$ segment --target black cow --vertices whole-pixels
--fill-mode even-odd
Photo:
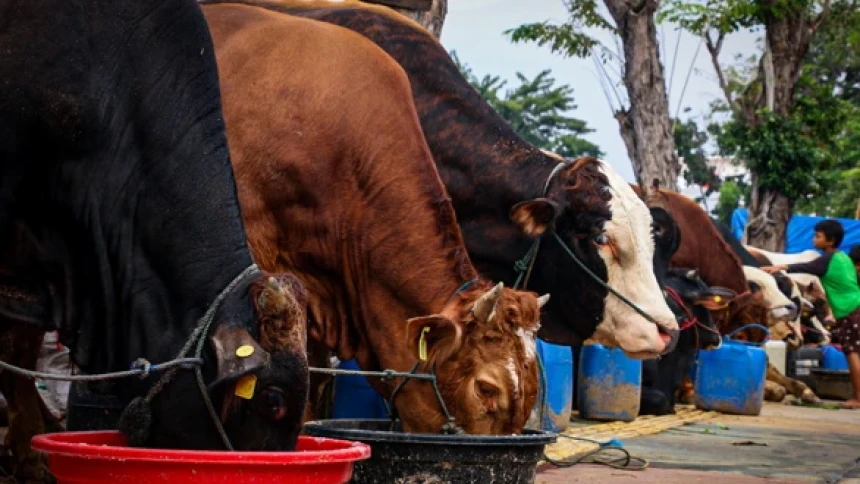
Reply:
[[[678,317],[681,333],[678,343],[673,351],[657,359],[643,360],[642,387],[640,405],[640,414],[664,415],[674,413],[675,393],[680,387],[689,370],[698,350],[717,347],[720,343],[720,335],[711,317],[710,311],[726,307],[735,298],[735,293],[727,289],[707,286],[701,279],[696,270],[674,268],[669,270],[666,279],[666,289],[670,306]]]
[[[653,229],[655,245],[654,259],[653,262],[655,275],[661,287],[665,287],[665,282],[670,263],[672,257],[677,251],[681,242],[681,234],[677,223],[669,212],[662,208],[658,207],[650,207],[650,211],[653,219]],[[670,309],[672,309],[672,305],[670,301]]]
[[[223,295],[208,332],[203,333],[203,374],[211,398],[233,445],[239,449],[291,449],[295,444],[307,395],[307,365],[304,349],[304,291],[293,276],[269,276],[256,270],[248,249],[227,148],[212,43],[202,14],[195,0],[0,0],[0,358],[33,369],[43,331],[59,329],[77,364],[86,373],[124,370],[139,357],[158,364],[176,356],[217,296]],[[223,445],[190,370],[180,370],[147,407],[138,404],[125,421],[131,443],[179,448],[219,449]],[[0,386],[10,405],[10,441],[19,478],[38,481],[50,479],[41,459],[29,449],[29,437],[44,430],[33,382],[3,371]],[[144,381],[127,379],[116,386],[125,403],[143,393],[161,374],[154,374]],[[252,374],[258,379],[248,403],[234,395],[237,380]]]

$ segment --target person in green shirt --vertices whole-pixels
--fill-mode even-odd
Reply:
[[[860,280],[860,244],[856,245],[850,250],[849,255],[853,262],[855,267],[855,269],[858,274],[858,280]]]
[[[837,220],[825,220],[814,226],[815,234],[812,242],[816,248],[823,251],[824,255],[810,262],[762,267],[767,272],[772,274],[781,270],[813,274],[819,277],[824,288],[836,322],[832,332],[832,342],[840,345],[848,360],[849,370],[855,397],[843,403],[845,408],[860,408],[860,288],[855,263],[847,254],[837,249],[844,237],[844,228]]]

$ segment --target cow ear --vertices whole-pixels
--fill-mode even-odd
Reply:
[[[560,208],[558,204],[546,198],[537,198],[532,200],[521,202],[515,205],[510,212],[510,219],[527,235],[534,238],[541,236],[553,223],[560,213]]]
[[[408,319],[407,326],[408,348],[419,360],[440,362],[444,361],[459,350],[462,344],[463,334],[462,328],[455,322],[441,315],[432,315]]]
[[[211,338],[217,356],[217,374],[216,379],[210,386],[215,386],[221,383],[234,380],[257,370],[268,364],[270,357],[269,353],[263,349],[245,329],[221,325],[215,332]]]
[[[648,207],[652,217],[653,230],[656,242],[668,249],[670,255],[674,255],[677,251],[681,242],[681,235],[676,221],[668,211],[659,207]]]

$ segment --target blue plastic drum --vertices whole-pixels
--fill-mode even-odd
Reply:
[[[581,417],[594,420],[625,421],[634,421],[638,415],[640,407],[642,362],[628,357],[620,348],[606,347],[600,344],[584,345],[580,351],[580,362],[578,376],[578,407]]]
[[[339,375],[335,377],[334,398],[332,413],[332,417],[336,419],[361,419],[388,418],[389,416],[384,400],[370,385],[366,377],[359,375]],[[355,360],[349,360],[340,363],[339,368],[353,370],[361,370]]]
[[[537,339],[537,352],[543,367],[545,378],[541,379],[542,389],[546,392],[545,405],[543,412],[542,430],[561,432],[569,426],[572,405],[574,378],[572,349],[568,346],[551,344]],[[540,400],[537,404],[541,404]]]
[[[732,335],[749,327],[755,327],[768,331],[765,327],[755,324],[742,327],[723,337],[722,347],[714,350],[699,351],[696,375],[694,384],[695,394],[694,400],[697,408],[741,415],[759,415],[763,405],[765,380],[767,365],[767,357],[762,343],[750,343],[731,340]]]

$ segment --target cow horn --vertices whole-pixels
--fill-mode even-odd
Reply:
[[[550,298],[550,294],[546,294],[544,295],[539,297],[538,300],[538,307],[541,308],[548,302]]]
[[[289,295],[274,277],[270,277],[265,281],[265,286],[259,294],[257,304],[261,315],[266,316],[276,316],[283,312],[289,303],[288,298]]]
[[[690,280],[694,280],[698,279],[698,271],[695,269],[690,269],[686,274],[686,278]]]
[[[494,313],[496,304],[502,293],[504,286],[502,282],[500,282],[492,289],[476,300],[471,311],[477,320],[486,322],[490,320]]]

